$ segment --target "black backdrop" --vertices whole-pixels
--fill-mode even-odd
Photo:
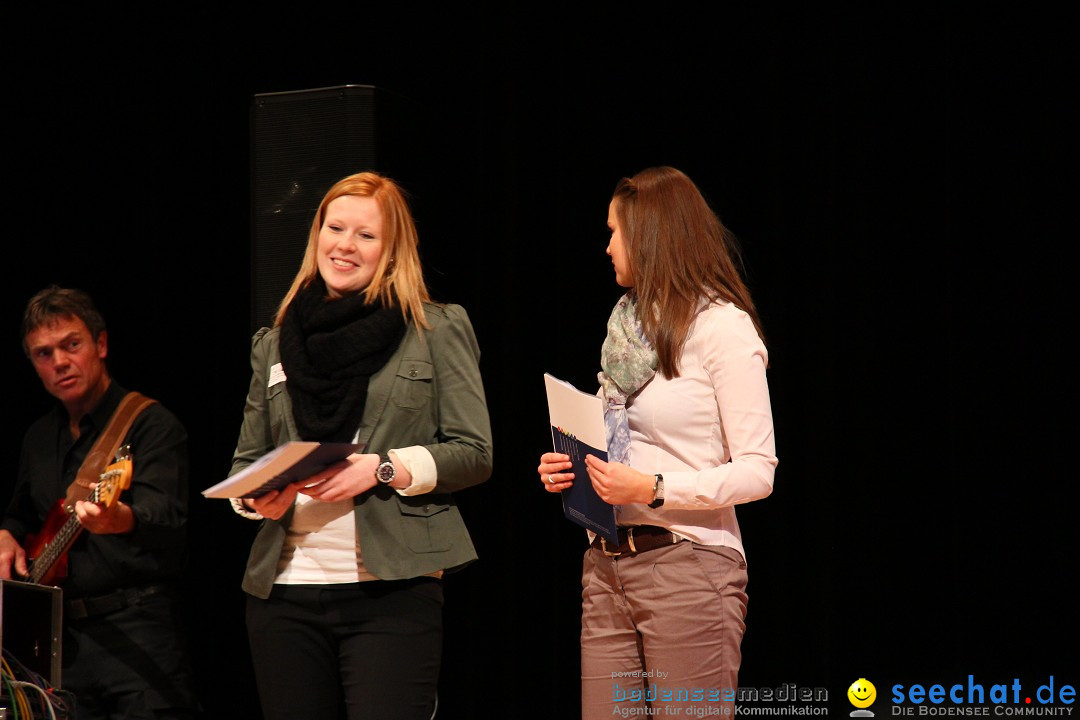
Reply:
[[[412,192],[428,279],[438,299],[465,304],[478,334],[496,444],[494,477],[458,497],[482,560],[448,579],[442,717],[573,717],[577,711],[578,574],[584,537],[536,482],[537,455],[549,445],[541,373],[592,387],[606,315],[618,294],[605,252],[605,209],[616,179],[650,165],[674,164],[695,179],[739,239],[766,331],[780,464],[772,498],[739,509],[750,565],[750,605],[741,682],[751,687],[824,686],[841,714],[848,684],[865,676],[885,695],[892,683],[1020,683],[1078,682],[1074,603],[1076,524],[1072,508],[1075,376],[1068,349],[1075,324],[1065,282],[1073,233],[1064,212],[1075,190],[1067,84],[1077,65],[1069,25],[1049,12],[857,10],[723,10],[709,17],[671,7],[638,17],[615,5],[595,9],[350,11],[309,6],[245,18],[212,14],[37,16],[6,27],[5,186],[8,257],[3,306],[12,478],[20,433],[47,402],[18,345],[18,319],[28,296],[50,282],[83,287],[97,298],[110,324],[111,368],[118,381],[158,398],[180,415],[191,435],[191,593],[194,647],[206,707],[211,718],[257,717],[238,583],[254,527],[197,493],[226,475],[248,381],[250,236],[249,108],[253,94],[356,83],[388,88],[428,109],[429,129],[416,139],[416,175],[397,178]]]

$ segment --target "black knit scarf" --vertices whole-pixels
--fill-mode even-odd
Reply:
[[[298,432],[303,440],[329,442],[351,442],[361,422],[366,401],[369,377],[384,366],[403,338],[406,326],[400,308],[365,303],[359,294],[330,300],[321,277],[317,276],[310,284],[299,291],[287,309],[281,328],[281,357]]]

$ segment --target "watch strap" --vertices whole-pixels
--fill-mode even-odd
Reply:
[[[653,500],[647,506],[654,509],[658,508],[664,504],[664,479],[661,473],[656,473],[655,476],[653,491]]]

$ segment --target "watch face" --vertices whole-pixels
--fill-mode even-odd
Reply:
[[[380,464],[376,471],[376,476],[378,480],[385,483],[391,481],[395,475],[395,470],[393,465],[389,462],[385,462]]]

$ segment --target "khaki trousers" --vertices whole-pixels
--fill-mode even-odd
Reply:
[[[582,719],[611,718],[614,713],[631,717],[690,717],[686,708],[719,707],[722,714],[732,718],[747,606],[745,561],[737,550],[722,546],[704,546],[685,541],[634,555],[607,557],[599,548],[586,551],[583,564],[583,600],[581,646],[582,690]]]

